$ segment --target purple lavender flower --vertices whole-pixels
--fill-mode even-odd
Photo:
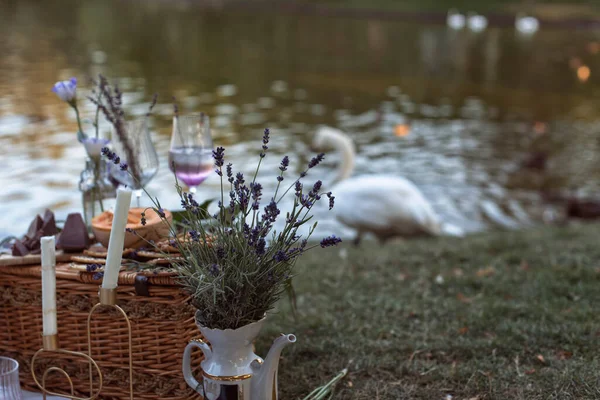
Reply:
[[[165,218],[165,214],[163,209],[162,208],[158,208],[156,211],[159,216],[164,219]]]
[[[220,259],[226,258],[225,257],[226,253],[224,248],[220,246],[220,247],[217,248],[216,253],[217,257]]]
[[[68,80],[58,82],[53,86],[52,90],[61,100],[66,102],[74,106],[76,100],[76,96],[77,80],[74,76]]]
[[[254,200],[258,205],[258,201],[261,199],[262,194],[262,190],[263,188],[261,184],[257,182],[251,182],[250,185],[250,189],[253,201]]]
[[[334,206],[334,202],[335,196],[332,195],[332,192],[328,192],[327,195],[327,196],[329,200],[329,210],[331,210]]]
[[[285,155],[281,162],[279,169],[282,171],[286,171],[288,166],[289,166],[289,157]]]
[[[233,184],[234,180],[232,169],[232,164],[230,163],[228,164],[227,165],[226,169],[228,180],[231,184],[232,182]]]
[[[113,160],[113,162],[115,165],[119,165],[120,163],[120,157],[116,156]]]
[[[325,154],[323,153],[321,153],[316,156],[317,157],[312,158],[308,165],[308,167],[309,169],[313,168],[323,161]]]
[[[263,158],[265,157],[265,151],[268,150],[268,146],[266,145],[269,143],[269,139],[270,131],[268,128],[264,130],[264,133],[262,143],[263,143],[262,148],[263,151],[261,152],[260,157]]]
[[[118,156],[113,152],[107,147],[102,147],[101,152],[101,154],[105,156],[108,160],[112,161]]]
[[[284,179],[284,177],[282,176],[277,176],[277,180],[278,182],[282,182]]]
[[[318,193],[322,186],[322,181],[318,180],[314,185],[310,192],[308,196],[317,200],[321,198],[320,197],[318,194]]]
[[[120,164],[120,170],[123,171],[127,171],[128,167],[128,164],[124,162]]]
[[[143,212],[141,213],[141,217],[140,221],[141,225],[145,226],[147,221],[146,220],[145,216],[145,212]]]
[[[338,243],[342,242],[342,239],[334,235],[331,235],[321,240],[320,245],[323,248],[337,245]]]
[[[220,269],[218,264],[212,264],[209,268],[209,272],[214,276],[218,276]]]
[[[295,195],[298,197],[300,197],[302,193],[303,184],[298,181],[296,181],[295,186]]]
[[[104,274],[104,272],[96,272],[92,277],[93,280],[99,280],[103,278]]]
[[[188,232],[188,233],[191,239],[196,242],[199,242],[200,238],[200,235],[197,231],[193,230],[192,230]]]
[[[86,267],[86,271],[89,272],[93,272],[100,268],[100,265],[98,264],[87,264]]]
[[[266,242],[264,238],[260,238],[256,246],[256,254],[260,256],[265,254],[266,244]]]
[[[273,257],[274,260],[278,262],[283,262],[288,260],[287,254],[284,251],[278,250]]]
[[[220,167],[224,166],[224,153],[225,149],[222,147],[217,147],[217,149],[213,151],[213,157],[215,161],[215,166]]]
[[[280,214],[280,210],[278,209],[277,204],[273,198],[268,205],[264,208],[263,220],[267,223],[271,223],[275,222],[276,218]]]

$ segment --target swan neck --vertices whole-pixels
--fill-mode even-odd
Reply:
[[[340,162],[338,166],[334,183],[337,183],[346,179],[352,175],[354,168],[356,153],[354,144],[350,138],[346,137],[338,137],[336,136],[333,141],[333,145],[340,158]]]

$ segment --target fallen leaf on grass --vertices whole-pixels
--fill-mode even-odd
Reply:
[[[472,301],[472,299],[467,297],[463,294],[459,292],[456,296],[457,300],[464,303],[471,303]]]
[[[543,364],[547,363],[546,362],[546,361],[543,355],[539,354],[535,358]]]
[[[494,275],[496,271],[495,270],[493,267],[490,266],[485,268],[479,269],[476,273],[477,277],[488,277]]]
[[[563,350],[561,350],[557,352],[557,356],[559,360],[566,360],[571,358],[573,354],[572,352]]]
[[[534,368],[531,369],[526,371],[525,372],[526,375],[531,375],[535,373],[536,371],[536,369]]]
[[[467,333],[469,329],[467,328],[469,327],[463,327],[458,330],[458,331],[460,335],[463,335]]]
[[[348,387],[353,387],[353,383],[350,381],[348,381],[347,384]]]

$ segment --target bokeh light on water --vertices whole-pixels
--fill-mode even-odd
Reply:
[[[76,124],[71,110],[49,91],[55,81],[76,75],[85,88],[86,78],[101,73],[120,84],[129,117],[143,115],[154,91],[160,94],[153,120],[153,137],[163,165],[149,188],[168,209],[179,207],[167,161],[172,110],[169,99],[175,94],[184,113],[204,111],[210,115],[216,144],[227,146],[227,157],[241,170],[250,174],[259,154],[263,127],[272,128],[271,156],[265,160],[263,186],[274,188],[277,166],[284,154],[290,154],[294,166],[309,161],[311,136],[317,126],[325,124],[341,128],[355,140],[358,150],[355,175],[386,173],[406,176],[421,188],[442,218],[469,231],[498,227],[516,227],[539,223],[550,214],[560,217],[561,204],[546,201],[560,193],[593,193],[600,173],[597,159],[600,127],[595,97],[599,90],[600,31],[585,29],[542,29],[531,37],[520,37],[511,26],[491,26],[482,33],[448,31],[445,25],[287,14],[200,10],[188,2],[140,1],[32,1],[0,2],[0,205],[0,233],[22,234],[34,214],[50,206],[61,217],[81,207],[77,184],[84,165],[84,149],[75,139]],[[200,197],[215,197],[219,185],[215,175],[199,187]],[[340,227],[319,210],[325,231],[340,231]],[[331,174],[337,163],[334,155],[327,157],[324,170]],[[81,101],[88,116],[94,110],[88,102]]]

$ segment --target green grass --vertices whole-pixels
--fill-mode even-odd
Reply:
[[[446,11],[453,8],[481,12],[499,12],[518,9],[530,10],[534,10],[538,7],[557,6],[555,5],[572,7],[583,6],[592,6],[597,7],[598,3],[593,0],[542,0],[530,3],[522,0],[401,0],[303,0],[308,3],[325,4],[345,8],[361,8],[399,10],[408,11]]]
[[[298,334],[298,342],[284,350],[279,377],[281,399],[299,399],[347,366],[350,372],[337,388],[334,399],[444,399],[448,393],[455,399],[600,399],[598,344],[600,340],[600,248],[598,244],[600,225],[583,225],[566,228],[542,228],[532,231],[479,234],[462,239],[448,238],[399,242],[382,247],[374,243],[364,243],[358,250],[347,246],[347,262],[339,258],[339,249],[316,251],[306,255],[295,281],[300,315],[297,323],[290,317],[288,302],[282,302],[280,311],[272,317],[257,347],[263,356],[271,340],[281,332]],[[443,283],[435,282],[438,275],[443,276]]]

